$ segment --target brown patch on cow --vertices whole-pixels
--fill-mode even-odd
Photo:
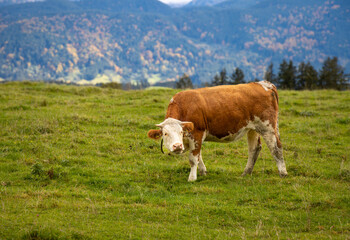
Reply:
[[[162,137],[162,130],[149,130],[148,134],[147,134],[149,138],[154,139],[158,139]]]
[[[181,124],[183,128],[183,131],[190,133],[194,130],[194,124],[191,122],[186,122]]]

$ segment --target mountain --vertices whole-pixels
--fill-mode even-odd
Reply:
[[[264,0],[193,0],[185,6],[189,7],[208,6],[214,6],[222,8],[231,8],[244,9],[255,5],[263,1]]]
[[[227,0],[192,0],[191,2],[186,5],[189,6],[212,6],[225,1]]]
[[[213,6],[189,6],[174,9],[156,0],[84,0],[80,1],[51,0],[43,2],[25,3],[0,7],[0,80],[61,80],[69,82],[87,82],[94,83],[114,81],[135,83],[148,80],[151,84],[174,81],[184,73],[189,74],[197,86],[211,80],[216,73],[225,67],[229,73],[236,67],[243,69],[247,79],[262,78],[266,68],[272,61],[277,66],[284,59],[290,59],[297,63],[309,60],[316,68],[320,68],[323,61],[329,56],[337,56],[344,67],[350,70],[350,16],[350,2],[345,0],[312,0],[306,1],[296,0],[292,1],[282,0],[232,0],[218,3]]]
[[[225,9],[231,8],[232,9],[246,9],[250,7],[254,6],[264,1],[262,0],[226,0],[225,1],[221,1],[215,4],[213,4],[217,7],[219,7]]]
[[[0,0],[0,6],[10,5],[12,4],[16,4],[28,2],[34,2],[38,0]]]

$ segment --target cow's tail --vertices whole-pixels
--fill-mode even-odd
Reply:
[[[271,89],[274,95],[273,95],[275,98],[277,102],[278,105],[279,103],[279,98],[276,86],[275,85],[271,83],[272,87]]]
[[[272,87],[271,89],[272,93],[272,95],[276,101],[277,109],[277,115],[276,128],[276,132],[279,139],[280,139],[279,126],[279,112],[278,108],[279,102],[279,98],[277,88],[274,84],[271,83]]]

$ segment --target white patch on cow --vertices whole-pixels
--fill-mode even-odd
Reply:
[[[271,133],[274,133],[274,130],[270,122],[267,120],[263,122],[259,117],[255,116],[253,121],[248,121],[248,123],[246,127],[253,130],[257,131],[260,134],[262,134],[262,132],[266,132],[267,131]]]
[[[174,101],[173,97],[172,99],[171,97],[170,103],[173,103]]]
[[[260,81],[256,83],[260,84],[266,91],[273,89],[273,86],[275,86],[271,83],[267,81]]]

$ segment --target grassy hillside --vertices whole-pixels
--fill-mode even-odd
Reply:
[[[277,168],[265,144],[251,176],[241,177],[247,158],[247,145],[245,140],[230,144],[204,143],[203,158],[208,170],[208,176],[200,177],[196,183],[188,183],[189,166],[187,156],[174,157],[161,154],[158,143],[146,138],[147,131],[162,120],[169,100],[176,91],[161,89],[138,91],[123,91],[93,87],[82,87],[51,85],[39,83],[13,83],[0,84],[0,239],[348,239],[350,232],[350,196],[349,192],[350,170],[350,129],[350,92],[324,91],[280,91],[280,129],[289,176],[283,179],[278,176]]]

